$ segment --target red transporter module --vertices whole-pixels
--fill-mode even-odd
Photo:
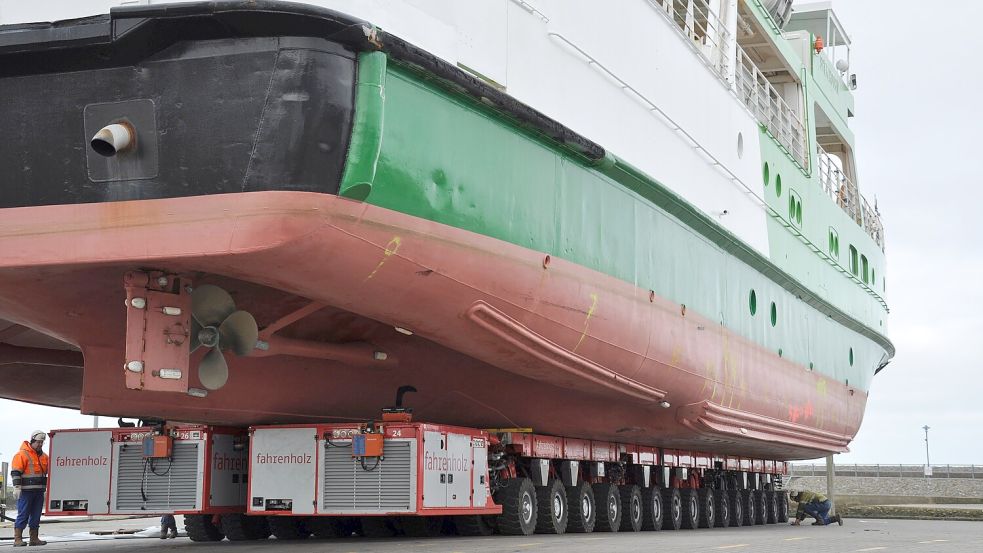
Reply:
[[[178,426],[161,425],[154,427],[60,430],[51,431],[50,469],[46,510],[47,515],[163,514],[167,513],[200,514],[240,513],[244,512],[247,482],[246,435],[244,430],[192,425]]]

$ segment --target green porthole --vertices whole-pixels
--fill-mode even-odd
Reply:
[[[782,185],[781,178],[780,174],[777,174],[775,180],[775,188],[776,196],[780,197],[782,193]]]
[[[749,296],[749,306],[751,315],[754,316],[756,313],[757,305],[756,296],[756,292],[752,289]]]
[[[774,327],[777,323],[777,308],[776,304],[772,301],[770,308],[770,313],[771,325]]]
[[[763,168],[763,177],[764,185],[767,186],[770,184],[770,171],[768,162],[765,162]]]
[[[778,351],[778,356],[781,357],[783,356],[783,352],[782,348],[779,348]]]
[[[815,363],[811,362],[809,364],[809,369],[810,371],[814,370],[814,364]]]
[[[852,348],[852,346],[849,350],[849,362],[850,366],[854,366],[854,352]]]

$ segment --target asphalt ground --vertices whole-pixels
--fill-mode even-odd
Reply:
[[[402,553],[406,552],[469,553],[531,552],[538,553],[651,552],[773,552],[806,551],[812,553],[872,552],[963,553],[983,551],[983,522],[847,519],[843,528],[835,525],[828,527],[773,525],[738,528],[605,534],[536,535],[528,537],[494,536],[486,538],[444,537],[421,539],[396,538],[382,539],[351,538],[332,540],[237,542],[195,543],[184,537],[164,541],[157,538],[88,539],[89,532],[157,526],[157,519],[76,522],[42,525],[42,533],[50,542],[43,551],[123,551],[155,552],[232,550],[242,552]],[[10,527],[0,530],[0,548],[9,544]]]

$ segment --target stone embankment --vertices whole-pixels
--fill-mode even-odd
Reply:
[[[837,511],[846,517],[967,520],[983,520],[983,478],[934,478],[837,476],[835,480],[835,499]],[[786,483],[786,488],[792,490],[813,490],[826,493],[826,478],[818,476],[793,477]]]
[[[849,496],[900,497],[919,499],[915,501],[901,501],[905,503],[960,503],[963,501],[948,501],[952,499],[968,499],[974,502],[983,502],[983,478],[972,479],[948,478],[868,477],[836,476],[835,481],[836,495]],[[794,490],[805,489],[826,491],[826,478],[818,476],[793,477],[788,482],[786,487]],[[938,501],[923,501],[927,498],[931,499],[938,498]],[[889,501],[894,504],[899,501]]]

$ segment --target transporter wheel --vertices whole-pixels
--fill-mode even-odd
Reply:
[[[730,513],[729,522],[729,526],[734,527],[738,527],[742,526],[744,522],[743,503],[740,490],[726,490],[726,495]]]
[[[740,494],[743,511],[743,517],[742,521],[744,526],[750,526],[755,524],[757,507],[752,490],[740,490]]]
[[[664,511],[663,518],[663,529],[670,530],[678,530],[681,528],[683,516],[682,511],[682,497],[678,488],[669,488],[661,491]]]
[[[640,488],[636,485],[626,485],[620,487],[619,491],[621,498],[621,518],[620,531],[629,532],[639,532],[642,528],[644,517],[644,505]]]
[[[216,524],[211,514],[196,514],[192,515],[184,515],[185,530],[192,541],[201,542],[206,542],[221,541],[225,536],[218,524]]]
[[[755,505],[755,511],[754,524],[759,525],[764,525],[767,521],[767,503],[764,492],[760,490],[754,490],[752,495]]]
[[[457,534],[463,536],[488,536],[494,533],[494,517],[490,517],[481,515],[463,515],[452,517]]]
[[[716,489],[711,491],[714,505],[715,517],[714,526],[727,528],[730,524],[730,508],[727,491]]]
[[[497,526],[499,533],[509,535],[531,535],[536,529],[538,511],[536,489],[531,480],[525,477],[508,480],[503,488],[495,493],[494,500],[503,507],[503,512],[498,518]]]
[[[443,517],[437,516],[408,516],[406,517],[400,517],[398,521],[401,529],[404,534],[409,537],[435,537],[441,534],[443,526]]]
[[[267,519],[271,533],[279,540],[296,540],[305,539],[311,534],[300,517],[290,516],[269,516]]]
[[[367,538],[386,538],[394,536],[396,532],[395,528],[391,521],[386,517],[360,517],[360,524],[362,531],[362,535]]]
[[[547,486],[537,488],[537,494],[538,514],[536,528],[536,533],[555,534],[562,534],[566,532],[569,520],[568,504],[566,490],[561,480],[552,479],[548,482]]]
[[[607,483],[593,484],[594,494],[597,504],[597,521],[595,527],[595,531],[606,532],[618,532],[620,528],[622,515],[621,502],[618,486]]]
[[[323,539],[328,539],[345,537],[349,537],[352,533],[350,524],[343,517],[330,517],[320,516],[318,517],[309,517],[304,521],[304,525],[316,538]]]
[[[789,515],[789,500],[787,492],[783,490],[777,492],[777,522],[784,523],[788,521]]]
[[[248,516],[244,514],[224,514],[221,519],[221,529],[230,541],[237,541],[260,540],[267,539],[270,535],[270,530],[265,516]]]
[[[699,528],[713,528],[715,525],[716,507],[712,489],[703,488],[697,490],[699,517]]]
[[[682,522],[681,527],[685,529],[696,529],[699,525],[700,517],[699,500],[696,489],[681,489],[680,493],[682,504]]]
[[[767,510],[766,511],[766,524],[774,524],[778,522],[778,509],[777,496],[776,492],[770,490],[764,492]]]
[[[583,533],[592,533],[596,525],[597,515],[596,501],[593,489],[589,484],[583,482],[578,485],[566,488],[568,512],[568,532]]]
[[[663,525],[663,499],[662,490],[657,487],[651,487],[642,491],[643,517],[643,522],[642,529],[649,531],[657,531],[662,529]]]

